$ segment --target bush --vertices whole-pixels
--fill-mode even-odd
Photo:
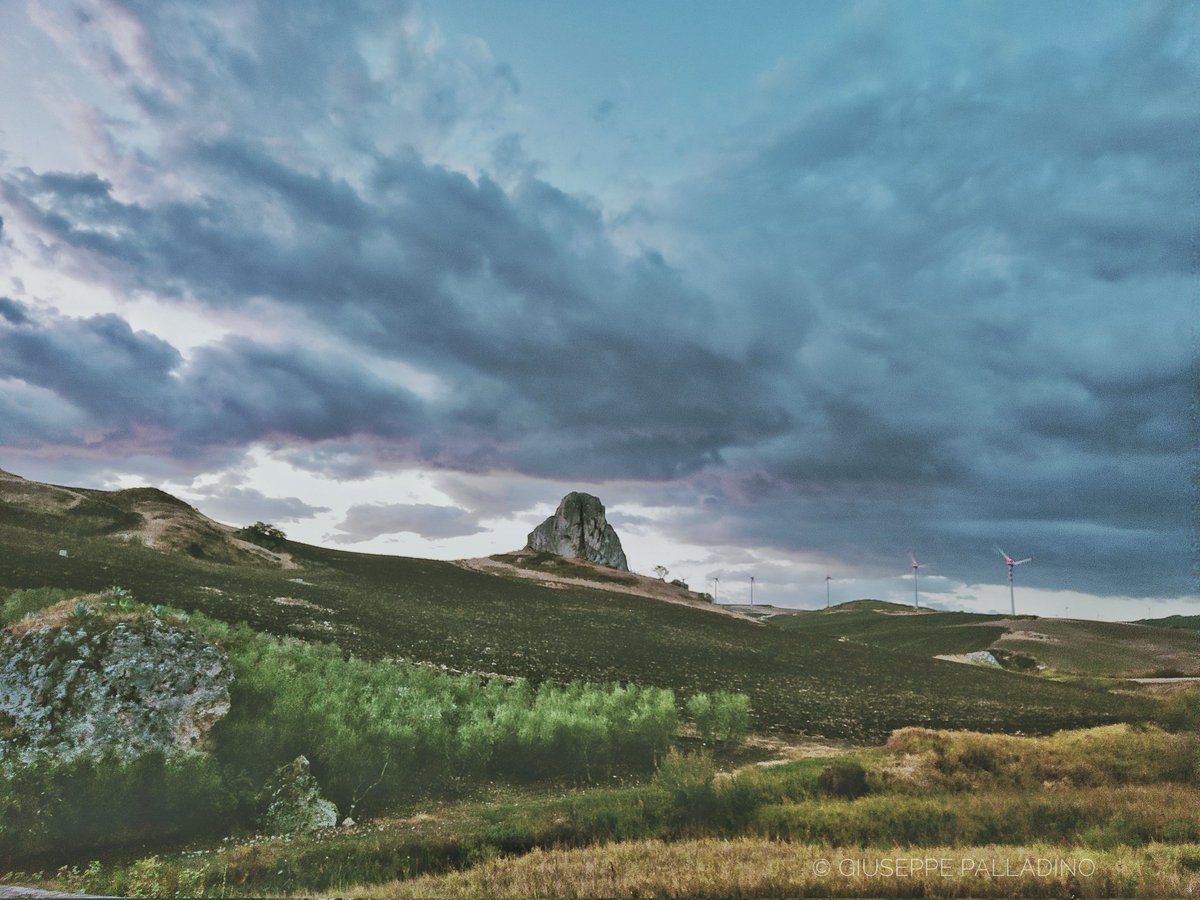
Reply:
[[[122,848],[143,842],[190,838],[225,833],[236,805],[213,758],[202,755],[167,757],[155,752],[130,760],[110,756],[99,759],[81,758],[65,764],[46,756],[27,766],[7,766],[0,779],[0,857],[29,858],[68,848],[74,853],[103,848]]]
[[[854,799],[868,793],[867,772],[862,765],[856,762],[842,760],[829,766],[820,772],[817,779],[818,789],[829,796],[847,799]]]
[[[286,534],[276,526],[257,520],[253,525],[246,526],[239,530],[239,536],[247,540],[270,547],[280,547],[286,539]]]
[[[1200,691],[1191,691],[1175,694],[1164,700],[1156,719],[1164,729],[1174,732],[1200,732]]]
[[[632,686],[545,683],[535,690],[527,682],[451,675],[408,664],[345,659],[336,648],[268,637],[241,626],[223,632],[235,674],[231,713],[216,727],[216,753],[228,769],[260,785],[274,769],[302,754],[309,758],[318,781],[343,814],[364,815],[396,802],[487,775],[522,780],[551,776],[588,781],[620,771],[649,769],[665,753],[678,730],[678,716],[672,691]]]
[[[687,715],[694,723],[701,738],[710,742],[733,743],[742,741],[749,734],[750,720],[749,698],[745,694],[718,691],[713,693],[699,693],[689,698],[686,707]]]

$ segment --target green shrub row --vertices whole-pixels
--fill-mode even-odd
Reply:
[[[556,777],[588,781],[620,771],[650,770],[670,746],[678,730],[678,716],[672,691],[632,686],[546,683],[536,688],[527,683],[449,674],[418,665],[347,658],[335,647],[267,637],[244,626],[229,628],[203,623],[225,646],[235,673],[231,712],[216,728],[214,753],[226,768],[254,784],[261,784],[274,768],[304,753],[324,790],[343,815],[369,814],[408,799],[486,777],[520,780]]]

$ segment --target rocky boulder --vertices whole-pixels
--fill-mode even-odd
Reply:
[[[56,624],[35,624],[26,630],[0,631],[0,760],[27,762],[41,753],[51,753],[61,761],[113,752],[130,757],[157,750],[168,754],[200,750],[211,729],[229,711],[232,674],[226,655],[192,631],[169,625],[154,617],[108,620],[98,614]]]
[[[580,492],[571,492],[563,498],[555,513],[529,534],[526,549],[537,552],[546,552],[565,557],[587,560],[627,572],[628,563],[617,534],[607,521],[603,504],[596,496]]]
[[[337,810],[334,804],[323,796],[318,782],[311,772],[308,759],[301,754],[292,762],[277,770],[264,789],[266,811],[261,820],[261,826],[265,833],[272,835],[282,835],[298,833],[308,833],[337,826]]]

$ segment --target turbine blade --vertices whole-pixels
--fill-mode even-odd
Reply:
[[[1006,561],[1009,559],[1008,555],[997,545],[995,545],[994,548]]]
[[[1027,562],[1032,561],[1032,557],[1013,562],[1016,566]]]

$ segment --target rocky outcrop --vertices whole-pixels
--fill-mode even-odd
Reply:
[[[226,655],[193,632],[167,624],[153,617],[112,622],[98,616],[75,623],[37,626],[20,633],[0,632],[0,761],[26,761],[47,752],[61,761],[113,752],[128,758],[156,750],[168,754],[200,750],[211,729],[229,711],[232,674]]]
[[[627,559],[615,530],[607,523],[603,503],[595,496],[580,492],[571,492],[563,498],[555,513],[529,534],[526,549],[537,552],[547,552],[561,556],[586,560],[628,572]]]
[[[265,788],[266,811],[260,823],[264,832],[271,835],[284,835],[298,833],[309,833],[337,826],[337,810],[334,804],[323,796],[318,782],[311,772],[309,761],[302,754],[292,762],[277,770]]]

